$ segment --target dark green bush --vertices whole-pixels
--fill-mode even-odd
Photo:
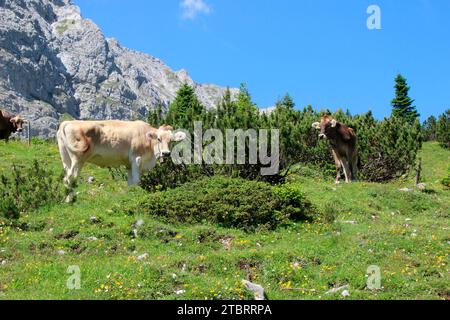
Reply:
[[[66,191],[62,183],[62,177],[55,176],[53,173],[42,166],[35,160],[33,165],[29,167],[18,166],[13,165],[8,175],[4,174],[0,175],[0,215],[9,218],[19,218],[21,213],[30,211],[49,204],[60,202],[64,199]]]
[[[360,161],[360,179],[375,182],[385,182],[398,177],[408,172],[416,162],[416,156],[422,145],[422,137],[420,125],[418,121],[412,125],[402,119],[394,117],[384,119],[383,121],[377,121],[373,119],[371,113],[355,118],[354,125],[358,139],[358,149]]]
[[[283,210],[288,217],[292,220],[308,220],[311,218],[310,214],[314,211],[313,207],[311,203],[307,198],[305,194],[301,189],[300,185],[296,184],[288,184],[290,183],[279,186],[273,188],[275,195],[279,197],[283,202]]]
[[[206,222],[215,223],[225,227],[239,228],[249,232],[258,229],[273,229],[292,220],[299,220],[306,219],[313,211],[312,206],[298,187],[287,185],[280,187],[273,187],[267,183],[251,181],[238,178],[229,178],[221,176],[216,176],[211,178],[204,178],[195,182],[187,183],[180,187],[162,192],[150,194],[138,203],[132,211],[139,213],[143,212],[163,217],[172,222],[193,223]]]
[[[163,164],[159,164],[144,176],[142,177],[140,185],[145,190],[150,192],[161,191],[177,187],[187,182],[196,180],[208,175],[208,167],[199,165],[177,165],[172,162],[174,161],[165,161]]]

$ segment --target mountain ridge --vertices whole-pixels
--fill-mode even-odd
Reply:
[[[0,0],[0,108],[22,115],[32,121],[32,136],[49,137],[54,136],[61,118],[68,117],[79,119],[117,119],[126,120],[145,117],[149,110],[159,104],[167,107],[174,98],[182,84],[187,83],[193,87],[200,101],[208,108],[213,108],[225,92],[226,88],[211,84],[197,84],[185,70],[174,71],[161,60],[148,54],[123,47],[116,39],[105,37],[101,30],[92,20],[83,18],[79,7],[73,4],[71,0]],[[239,89],[231,89],[234,96]]]

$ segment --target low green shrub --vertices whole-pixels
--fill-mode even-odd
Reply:
[[[145,191],[152,192],[161,191],[180,186],[185,183],[190,181],[194,181],[203,177],[208,176],[208,167],[200,165],[177,165],[170,160],[158,165],[142,177],[140,185]]]
[[[450,168],[449,166],[447,173],[447,176],[440,182],[445,186],[443,187],[450,188]]]
[[[66,191],[62,183],[62,176],[58,177],[41,165],[35,160],[32,166],[26,167],[13,165],[9,173],[0,175],[0,216],[7,218],[19,218],[21,213],[30,211],[49,204],[61,202],[64,198]]]
[[[273,229],[292,220],[296,221],[308,218],[313,211],[312,205],[298,187],[289,184],[279,187],[273,187],[267,183],[251,181],[239,178],[231,178],[220,176],[209,178],[204,178],[195,182],[187,183],[175,189],[150,194],[138,202],[131,211],[135,213],[145,213],[164,217],[171,222],[192,223],[210,222],[225,227],[242,229],[249,232],[259,229]]]
[[[420,125],[418,121],[412,125],[399,118],[392,117],[379,121],[375,121],[371,113],[369,113],[361,117],[357,117],[355,121],[355,126],[358,139],[358,146],[360,163],[359,178],[366,181],[377,182],[386,182],[399,177],[408,172],[413,167],[416,162],[417,154],[422,145],[422,139]]]
[[[292,220],[308,220],[311,218],[310,213],[314,212],[314,209],[311,203],[307,198],[305,194],[301,189],[300,185],[296,184],[288,184],[290,183],[279,186],[273,188],[275,195],[281,199],[283,203],[283,209],[285,213]]]

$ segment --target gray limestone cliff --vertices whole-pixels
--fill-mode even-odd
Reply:
[[[72,4],[70,0],[0,0],[0,108],[19,114],[32,121],[32,134],[42,137],[54,137],[59,122],[64,118],[87,119],[133,119],[146,116],[148,110],[160,103],[166,106],[174,99],[177,91],[184,82],[194,87],[199,98],[207,108],[214,107],[223,95],[225,88],[214,85],[205,85],[194,82],[184,70],[174,72],[160,60],[149,55],[133,51],[123,47],[115,39],[107,39],[95,23],[82,17],[79,8]],[[232,94],[236,93],[237,89],[232,89]]]

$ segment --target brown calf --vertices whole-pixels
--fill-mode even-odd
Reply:
[[[23,131],[23,124],[26,123],[21,116],[12,115],[11,113],[4,111],[0,110],[0,140],[4,140],[8,141],[8,140],[12,133],[21,132]]]
[[[358,156],[356,146],[357,137],[356,136],[353,129],[344,124],[338,122],[329,116],[323,116],[321,122],[317,122],[312,125],[313,128],[320,130],[319,139],[328,139],[332,147],[332,152],[336,165],[337,174],[336,179],[337,185],[340,181],[341,168],[343,167],[346,183],[357,180],[357,174]]]

